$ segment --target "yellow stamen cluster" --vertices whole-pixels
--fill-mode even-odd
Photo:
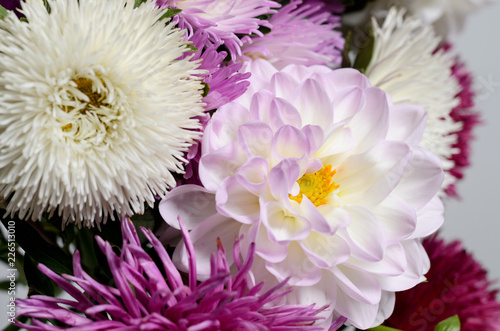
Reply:
[[[332,179],[336,171],[331,165],[328,165],[323,167],[315,173],[303,175],[297,182],[300,187],[300,193],[296,196],[289,195],[290,199],[301,203],[304,195],[317,207],[326,204],[328,196],[339,187]]]

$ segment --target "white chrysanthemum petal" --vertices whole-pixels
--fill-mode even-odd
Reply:
[[[36,220],[46,211],[56,212],[66,221],[76,221],[89,226],[116,213],[120,216],[143,212],[145,201],[152,206],[156,195],[163,196],[175,182],[171,172],[182,172],[183,154],[199,134],[193,130],[199,128],[199,122],[192,117],[202,114],[201,84],[194,75],[202,73],[190,59],[177,60],[188,48],[181,31],[158,21],[164,11],[155,7],[155,1],[150,1],[134,9],[134,1],[126,0],[50,0],[51,14],[47,13],[42,1],[22,2],[23,11],[29,23],[19,21],[14,14],[9,14],[0,25],[0,197],[11,198],[6,210],[11,214],[18,213],[20,218]]]
[[[450,116],[451,110],[458,104],[459,100],[455,98],[460,89],[458,83],[451,75],[452,55],[441,50],[436,51],[440,42],[431,26],[424,25],[419,19],[412,17],[404,17],[405,11],[392,8],[381,27],[373,19],[373,25],[375,40],[373,56],[366,70],[366,75],[372,84],[382,89],[389,94],[395,104],[414,104],[422,107],[428,113],[427,122],[423,135],[421,145],[440,157],[445,171],[445,178],[441,187],[447,187],[456,180],[448,171],[453,168],[454,164],[449,158],[459,151],[453,147],[457,140],[456,132],[461,129],[461,124],[453,120]]]

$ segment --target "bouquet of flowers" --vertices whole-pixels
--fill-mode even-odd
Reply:
[[[2,1],[0,27],[0,199],[2,223],[1,255],[11,278],[4,284],[11,298],[7,305],[8,329],[47,330],[332,330],[348,329],[395,330],[500,330],[500,304],[482,266],[456,242],[444,242],[437,232],[443,222],[443,201],[458,196],[455,185],[469,163],[469,143],[479,116],[475,109],[470,74],[451,47],[467,14],[485,4],[487,0],[364,0],[29,0]],[[28,298],[15,298],[15,284],[28,284]]]

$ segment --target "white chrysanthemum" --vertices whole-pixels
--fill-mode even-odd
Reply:
[[[363,10],[348,14],[343,17],[344,24],[353,25],[364,25],[369,20],[370,16],[380,17],[384,17],[389,9],[393,6],[407,9],[409,14],[422,20],[425,25],[432,25],[437,34],[447,41],[453,41],[457,37],[464,27],[467,16],[487,5],[494,3],[496,0],[378,0],[374,1],[370,1]]]
[[[466,17],[471,13],[486,5],[494,2],[494,0],[399,0],[403,6],[406,6],[411,14],[419,18],[426,24],[433,24],[435,29],[438,34],[449,39],[454,39],[463,28]]]
[[[442,187],[446,188],[456,179],[447,172],[455,165],[449,158],[459,151],[451,146],[457,142],[457,137],[455,133],[461,129],[461,124],[456,122],[450,117],[450,113],[459,101],[455,97],[460,88],[456,80],[451,75],[452,55],[441,50],[436,51],[440,42],[431,26],[426,26],[418,19],[411,16],[404,18],[404,10],[398,10],[391,8],[381,28],[374,19],[373,24],[375,41],[372,59],[366,70],[366,75],[372,84],[388,92],[395,104],[415,104],[424,108],[429,113],[421,145],[440,157],[445,171],[445,177]]]
[[[189,49],[183,38],[184,32],[158,21],[165,11],[154,6],[156,1],[150,1],[134,9],[134,0],[49,0],[51,14],[47,13],[42,0],[22,2],[23,11],[29,23],[19,21],[11,12],[0,25],[0,198],[9,198],[7,212],[23,219],[39,220],[45,211],[58,213],[66,222],[73,221],[89,226],[116,213],[120,216],[143,212],[145,201],[152,206],[156,196],[163,196],[175,182],[171,172],[182,172],[183,153],[198,135],[194,130],[199,128],[199,122],[192,117],[202,114],[201,84],[195,76],[203,71],[196,69],[198,64],[187,59],[177,60]]]

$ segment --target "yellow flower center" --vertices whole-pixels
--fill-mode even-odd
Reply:
[[[289,195],[290,199],[301,203],[304,195],[317,207],[326,204],[328,196],[339,187],[332,179],[336,171],[330,164],[322,167],[319,171],[311,174],[304,174],[297,182],[300,187],[300,193],[296,196]]]

